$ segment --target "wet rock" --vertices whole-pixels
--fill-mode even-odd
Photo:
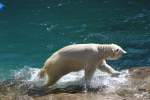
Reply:
[[[139,89],[140,90],[141,90],[145,91],[150,92],[150,67],[141,67],[139,68],[133,68],[129,69],[130,74],[129,81],[132,86],[133,84],[133,87],[135,87]]]
[[[5,95],[19,95],[26,94],[29,88],[30,86],[31,88],[31,84],[24,82],[26,81],[20,80],[11,79],[4,81],[0,82],[0,94]]]
[[[43,96],[48,94],[52,94],[65,93],[83,93],[85,90],[84,85],[75,85],[69,84],[71,85],[63,86],[54,85],[52,86],[47,88],[43,87],[36,87],[29,89],[28,90],[27,94],[30,96]],[[94,93],[98,92],[103,91],[104,88],[105,90],[106,86],[102,86],[98,88],[87,87],[87,92],[93,92]]]
[[[136,68],[138,67],[134,67],[130,69],[129,70],[131,77],[131,78],[138,79],[142,79],[142,80],[146,78],[150,78],[150,67],[142,67]]]
[[[117,94],[122,97],[132,97],[135,92],[134,90],[126,89],[121,89],[115,92],[117,93]]]
[[[71,84],[67,85],[55,85],[48,87],[50,88],[40,87],[35,87],[32,83],[21,80],[19,80],[11,79],[6,81],[0,82],[0,100],[61,100],[80,100],[101,100],[99,99],[106,100],[150,100],[150,67],[141,67],[139,68],[133,68],[129,69],[129,73],[124,77],[128,80],[123,83],[117,84],[116,88],[110,92],[110,88],[109,87],[104,85],[94,88],[89,86],[87,89],[88,90],[85,94],[84,92],[85,88],[84,89],[84,85],[80,84],[75,85]]]

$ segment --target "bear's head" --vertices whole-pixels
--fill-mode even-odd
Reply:
[[[124,54],[128,53],[119,46],[120,45],[114,44],[110,44],[107,49],[107,53],[106,51],[107,55],[106,59],[109,60],[114,60],[118,59],[124,55],[122,54]]]

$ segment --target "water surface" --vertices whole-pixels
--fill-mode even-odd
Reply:
[[[0,76],[0,80],[11,78],[16,71],[27,68],[41,68],[45,60],[54,52],[60,48],[66,45],[77,43],[116,43],[123,47],[128,53],[128,54],[121,59],[116,61],[109,62],[112,66],[118,70],[125,69],[134,66],[148,66],[150,62],[150,22],[150,10],[149,1],[143,0],[144,1],[130,0],[125,1],[121,0],[12,0],[0,0],[6,7],[4,10],[0,12]]]

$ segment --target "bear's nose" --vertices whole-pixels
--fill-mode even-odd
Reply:
[[[122,50],[122,53],[124,54],[128,53],[124,50]]]

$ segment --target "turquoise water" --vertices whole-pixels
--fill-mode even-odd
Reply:
[[[135,66],[146,66],[150,65],[150,10],[149,1],[143,0],[105,0],[0,0],[6,7],[3,11],[0,12],[0,79],[6,79],[11,77],[14,73],[14,72],[24,68],[41,68],[45,60],[54,52],[60,48],[66,45],[77,43],[116,43],[123,47],[128,53],[128,54],[121,59],[116,61],[110,61],[109,63],[115,68],[119,70],[124,69]]]

